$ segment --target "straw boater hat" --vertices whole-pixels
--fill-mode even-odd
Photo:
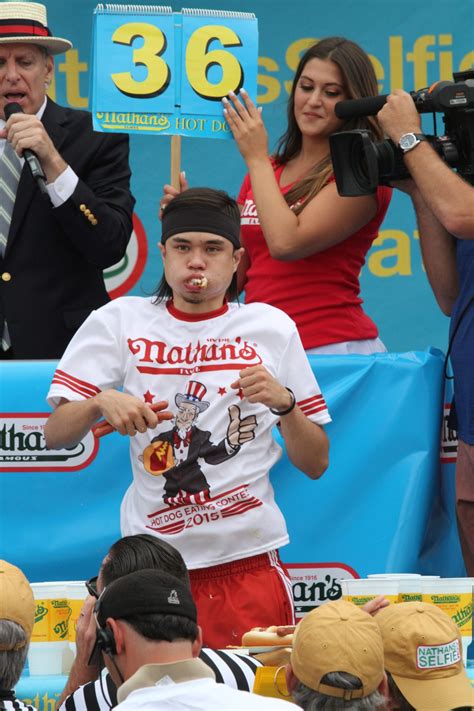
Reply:
[[[42,4],[34,2],[0,2],[0,44],[13,43],[31,43],[45,48],[50,55],[60,54],[69,50],[73,46],[70,41],[60,38],[53,37],[47,25],[47,16],[46,7]]]

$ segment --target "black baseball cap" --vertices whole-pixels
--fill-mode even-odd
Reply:
[[[176,577],[166,573],[152,569],[144,569],[126,575],[110,583],[104,590],[98,600],[96,607],[97,620],[101,627],[105,626],[107,618],[120,619],[149,614],[176,615],[197,622],[197,610],[189,588]]]
[[[156,614],[177,616],[186,618],[197,624],[197,610],[189,588],[180,580],[174,576],[154,569],[144,569],[126,575],[117,579],[106,586],[96,603],[94,610],[97,623],[100,627],[105,627],[107,618],[126,620],[135,616]],[[97,640],[88,661],[88,665],[100,663],[100,650]]]

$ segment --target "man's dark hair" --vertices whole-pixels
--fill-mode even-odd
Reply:
[[[205,210],[217,211],[223,213],[240,224],[240,211],[237,202],[224,191],[208,188],[191,188],[177,195],[164,209],[163,214],[170,214],[180,209],[193,208],[199,208]],[[172,291],[163,274],[163,276],[154,294],[155,298],[154,303],[159,303],[172,299]],[[227,292],[227,297],[230,302],[238,298],[237,279],[237,275],[234,273]]]
[[[146,569],[155,569],[173,575],[190,588],[189,574],[185,563],[180,553],[175,548],[165,541],[149,534],[137,534],[124,537],[115,542],[111,547],[101,569],[101,573],[104,586],[130,573]]]
[[[193,642],[198,638],[198,628],[196,623],[187,618],[173,615],[151,614],[143,615],[129,616],[123,620],[128,624],[141,636],[154,641],[165,641],[172,642],[180,640],[187,640]]]

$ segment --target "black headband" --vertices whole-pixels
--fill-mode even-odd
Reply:
[[[201,232],[214,234],[228,239],[236,248],[240,248],[240,224],[228,214],[207,208],[192,207],[188,208],[172,210],[169,215],[165,209],[162,219],[162,234],[161,241],[164,245],[168,238],[174,235],[189,232]]]

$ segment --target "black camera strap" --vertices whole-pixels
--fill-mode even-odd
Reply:
[[[455,375],[448,375],[447,370],[450,356],[454,340],[458,330],[466,314],[474,303],[474,296],[472,296],[462,311],[456,323],[449,340],[447,352],[445,357],[444,368],[444,378],[447,380],[453,380]],[[451,430],[457,431],[458,425],[454,393],[453,395],[451,406],[447,421],[448,428]]]
[[[455,337],[460,326],[465,316],[474,302],[474,296],[472,296],[462,311],[452,332],[451,336],[449,340],[447,352],[445,357],[444,372],[444,378],[450,380],[454,379],[454,375],[448,375],[447,372],[448,361],[450,357],[451,352]]]

